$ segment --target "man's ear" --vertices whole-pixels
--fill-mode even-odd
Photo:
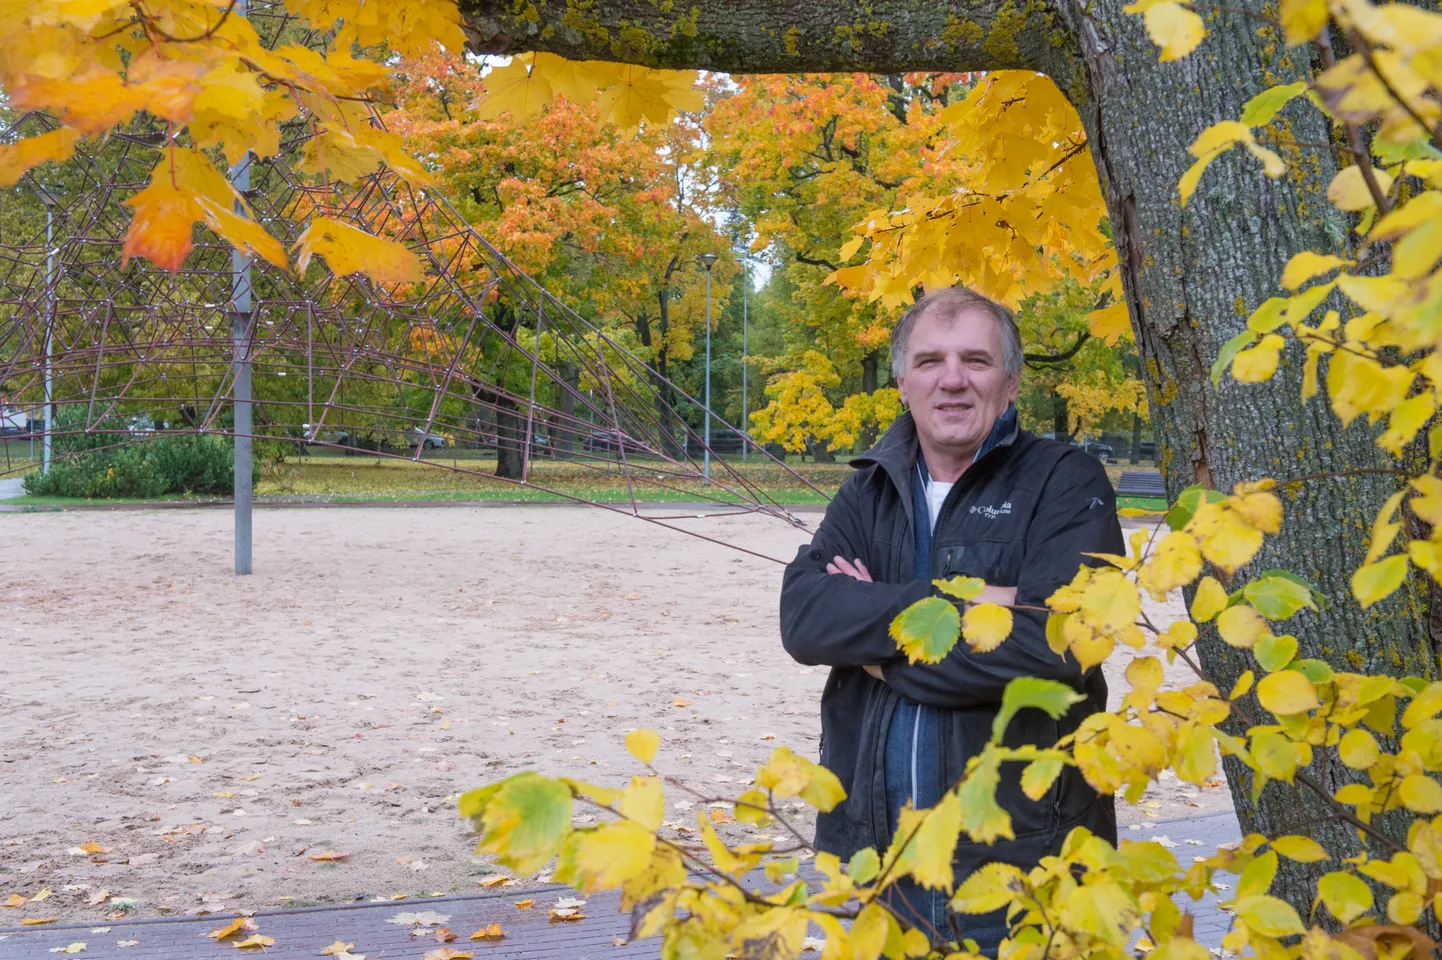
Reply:
[[[901,403],[905,407],[909,407],[909,402],[907,396],[906,381],[906,377],[897,377],[896,383]]]
[[[1014,405],[1018,399],[1020,380],[1019,374],[1011,383],[1008,393],[1008,399],[1010,404]]]

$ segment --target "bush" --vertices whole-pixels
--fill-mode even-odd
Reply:
[[[227,495],[233,492],[234,476],[232,443],[226,439],[205,435],[186,435],[126,443],[123,422],[106,420],[95,424],[90,432],[66,433],[65,427],[80,423],[80,414],[63,409],[57,425],[60,431],[53,442],[54,457],[48,474],[30,473],[24,479],[24,492],[34,496],[77,498],[149,498],[172,494]],[[253,483],[259,480],[259,471],[253,471]]]

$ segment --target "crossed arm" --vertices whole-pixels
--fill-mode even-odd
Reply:
[[[862,582],[873,582],[870,572],[859,558],[849,561],[837,554],[826,566],[826,572],[830,575],[847,576]],[[1008,606],[1015,605],[1016,587],[986,585],[977,598],[977,602],[988,602]],[[879,680],[885,681],[880,665],[876,664],[867,664],[862,667],[869,674]]]

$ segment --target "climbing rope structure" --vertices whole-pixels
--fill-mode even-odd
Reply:
[[[409,246],[424,266],[423,281],[382,287],[358,274],[338,276],[319,258],[290,274],[256,259],[241,270],[230,246],[197,224],[193,251],[175,273],[136,257],[123,264],[123,240],[132,212],[124,201],[143,189],[165,146],[164,126],[136,124],[78,150],[73,160],[21,179],[6,202],[11,215],[0,236],[0,391],[11,408],[54,411],[48,435],[57,441],[73,433],[105,434],[118,446],[173,433],[203,433],[420,460],[434,443],[478,451],[474,458],[434,463],[433,469],[460,471],[669,524],[673,518],[640,508],[649,500],[681,498],[798,521],[731,461],[715,457],[705,483],[698,402],[626,349],[603,318],[588,319],[552,295],[492,246],[434,190],[414,188],[385,168],[340,190],[296,172],[305,129],[289,130],[278,157],[250,164],[247,196],[252,216],[282,241],[292,243],[317,212]],[[22,116],[0,135],[6,143],[51,128],[45,115]],[[250,430],[236,427],[237,382],[244,379],[254,399]],[[588,480],[628,491],[626,502],[586,498]],[[752,445],[752,460],[768,459],[795,484],[811,483]],[[16,470],[0,456],[0,478]]]

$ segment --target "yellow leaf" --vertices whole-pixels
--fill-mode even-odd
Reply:
[[[1159,58],[1160,62],[1174,61],[1186,56],[1194,50],[1207,33],[1201,18],[1193,11],[1179,3],[1164,0],[1147,6],[1143,15],[1149,36],[1162,50]]]
[[[1401,585],[1405,579],[1408,568],[1408,559],[1406,555],[1396,554],[1379,561],[1367,564],[1357,569],[1352,576],[1351,583],[1353,595],[1364,608],[1368,607],[1395,592]]]
[[[1335,175],[1328,187],[1326,193],[1328,200],[1339,209],[1347,211],[1362,211],[1374,205],[1373,197],[1363,176],[1362,168],[1354,164],[1344,168]],[[1385,196],[1392,184],[1392,177],[1382,169],[1374,167],[1373,174],[1379,188]]]
[[[1113,346],[1124,337],[1130,336],[1131,330],[1129,311],[1125,302],[1119,302],[1088,313],[1088,329],[1092,336],[1105,341],[1108,346]]]
[[[1278,334],[1266,334],[1256,346],[1239,352],[1233,357],[1231,370],[1233,378],[1242,383],[1260,383],[1270,379],[1278,367],[1281,349],[1285,346],[1285,339]]]
[[[1373,908],[1373,896],[1371,890],[1365,882],[1350,873],[1335,871],[1323,875],[1317,885],[1318,898],[1339,921],[1347,924]]]
[[[1309,837],[1294,835],[1287,835],[1271,841],[1271,848],[1281,855],[1295,862],[1308,863],[1324,861],[1332,858],[1321,845]]]
[[[233,944],[238,949],[261,948],[269,947],[275,945],[275,938],[263,935],[257,934]]]
[[[993,603],[983,603],[969,607],[962,619],[961,631],[974,653],[985,653],[994,650],[1011,634],[1013,623],[1012,611],[1007,608]]]
[[[964,600],[974,600],[987,585],[982,578],[959,576],[944,580],[932,580],[933,584],[945,595]]]
[[[1248,604],[1238,604],[1222,611],[1217,618],[1217,630],[1222,639],[1231,646],[1244,649],[1251,648],[1264,637],[1272,635],[1269,624],[1261,614]]]
[[[1080,930],[1110,944],[1117,950],[1122,949],[1140,917],[1138,906],[1132,894],[1104,872],[1088,873],[1087,879],[1097,879],[1074,890],[1061,906],[1062,924]]]
[[[1025,897],[1030,892],[1025,875],[1018,867],[1000,862],[990,862],[981,867],[966,878],[951,899],[950,907],[956,912],[973,915],[990,913],[1008,906],[1014,901]]]
[[[124,201],[136,211],[127,230],[122,248],[122,270],[132,256],[142,256],[163,269],[177,272],[192,248],[193,223],[203,215],[193,192],[175,184],[169,176],[158,170],[144,190]]]
[[[1403,450],[1414,438],[1419,430],[1431,419],[1437,408],[1434,392],[1428,390],[1404,400],[1393,409],[1388,420],[1388,430],[1378,437],[1376,444],[1395,456],[1401,456]]]
[[[62,948],[52,948],[52,952],[58,952],[64,955],[75,955],[86,951],[87,947],[86,942],[72,942]]]
[[[493,120],[508,111],[514,120],[521,120],[536,114],[552,100],[553,91],[545,72],[529,70],[529,57],[514,57],[509,64],[492,69],[482,80],[487,94],[476,107],[475,114],[480,120]]]
[[[210,931],[207,936],[218,941],[223,940],[237,933],[246,932],[254,932],[257,928],[255,923],[252,919],[245,917],[239,917],[226,926]]]
[[[1442,812],[1442,786],[1428,775],[1422,774],[1411,774],[1403,778],[1398,790],[1400,801],[1411,811],[1422,814],[1434,814]]]
[[[348,953],[355,945],[353,941],[349,943],[338,940],[321,950],[321,955],[338,955],[344,953]]]
[[[1224,503],[1205,502],[1200,504],[1185,529],[1196,537],[1205,558],[1230,573],[1251,560],[1263,544],[1263,533],[1228,502]]]
[[[644,764],[650,765],[654,760],[661,741],[659,734],[654,730],[647,728],[640,728],[629,733],[625,739],[626,749],[637,759]]]
[[[1302,713],[1320,706],[1314,684],[1302,674],[1294,670],[1283,670],[1268,675],[1257,683],[1257,697],[1262,706],[1276,715],[1283,716]]]
[[[1338,756],[1345,765],[1353,769],[1364,770],[1374,765],[1380,757],[1380,751],[1377,742],[1371,733],[1362,729],[1353,729],[1344,735],[1338,744]]]
[[[1048,758],[1033,761],[1023,768],[1020,780],[1020,784],[1025,795],[1038,802],[1051,788],[1056,779],[1061,773],[1065,765],[1061,759]]]
[[[1202,562],[1199,547],[1194,537],[1182,530],[1169,533],[1158,542],[1149,561],[1139,574],[1140,584],[1156,599],[1163,600],[1172,590],[1192,582],[1201,571]]]
[[[468,940],[475,941],[491,941],[503,939],[505,935],[500,923],[490,923],[479,928],[469,936]]]
[[[1280,16],[1286,42],[1293,46],[1304,43],[1317,36],[1327,24],[1329,16],[1326,0],[1280,0]]]
[[[839,262],[844,263],[857,253],[865,239],[865,236],[856,236],[844,244],[838,252]]]
[[[1230,692],[1228,696],[1228,700],[1236,700],[1245,695],[1250,691],[1255,681],[1255,676],[1252,670],[1245,670],[1238,679]]]
[[[1387,552],[1401,528],[1401,524],[1393,522],[1406,490],[1401,490],[1389,496],[1375,516],[1370,530],[1368,550],[1364,561],[1369,564],[1377,560]]]
[[[636,822],[649,831],[654,831],[660,828],[664,817],[664,790],[660,779],[655,776],[635,776],[622,792],[617,803],[617,810],[623,817]]]
[[[1235,914],[1254,930],[1270,937],[1280,937],[1303,933],[1307,930],[1293,907],[1278,898],[1266,895],[1255,895],[1237,900],[1234,906]]]
[[[419,281],[423,279],[421,264],[416,255],[400,243],[373,236],[342,222],[326,217],[316,217],[297,239],[295,243],[298,268],[303,274],[314,254],[324,256],[332,273],[338,276],[361,273],[383,286]]]
[[[1213,738],[1209,729],[1202,726],[1194,726],[1178,739],[1173,765],[1179,779],[1185,782],[1202,785],[1215,774],[1216,758]]]
[[[1080,597],[1080,612],[1097,631],[1110,634],[1118,633],[1126,626],[1134,623],[1140,614],[1141,600],[1137,587],[1118,570],[1108,569],[1094,572]]]
[[[583,890],[617,888],[649,867],[656,839],[653,833],[640,824],[628,821],[604,824],[581,838],[576,849],[574,864],[581,880]]]
[[[666,71],[631,65],[620,67],[617,81],[601,93],[599,100],[603,121],[611,122],[624,133],[636,130],[644,120],[657,125],[672,118],[674,110],[697,110],[703,105],[704,99],[693,88],[697,74],[692,71]]]
[[[1225,608],[1228,601],[1228,595],[1217,580],[1207,575],[1199,583],[1189,611],[1192,619],[1200,623],[1208,622]]]
[[[41,163],[47,161],[59,162],[69,159],[80,136],[71,129],[62,127],[37,136],[26,138],[10,144],[0,144],[0,188],[9,187],[15,184],[24,173]]]

